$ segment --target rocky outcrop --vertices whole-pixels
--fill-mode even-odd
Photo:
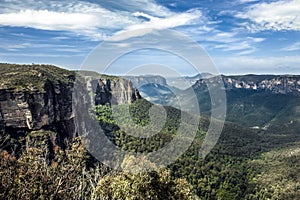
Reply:
[[[16,65],[3,64],[0,69],[2,80],[0,80],[0,132],[4,132],[9,134],[25,136],[31,132],[43,129],[53,131],[57,133],[57,143],[62,146],[65,141],[73,138],[76,133],[76,126],[75,122],[76,114],[76,109],[74,109],[74,90],[77,90],[77,100],[81,101],[81,98],[88,95],[81,92],[88,92],[74,87],[77,80],[75,73],[52,66],[34,65],[26,65],[22,66]],[[139,92],[133,87],[130,81],[115,77],[105,76],[107,77],[99,79],[95,78],[90,79],[90,84],[96,105],[130,103],[140,98]],[[81,82],[81,88],[87,88],[86,82]]]
[[[93,89],[95,92],[95,105],[103,105],[107,104],[112,105],[125,104],[134,102],[136,100],[141,98],[141,97],[137,89],[133,87],[131,81],[119,78],[115,79],[107,79],[91,80],[91,84]]]
[[[16,91],[13,89],[0,89],[0,111],[2,119],[3,128],[9,132],[12,132],[16,130],[30,131],[42,129],[52,129],[58,132],[61,138],[59,139],[69,138],[73,137],[74,131],[74,125],[73,121],[74,115],[72,111],[72,84],[60,83],[54,83],[48,80],[44,84],[44,91],[34,90],[31,91],[27,90]]]

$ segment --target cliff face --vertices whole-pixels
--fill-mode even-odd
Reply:
[[[243,89],[257,91],[266,91],[270,92],[274,94],[288,94],[293,95],[300,96],[300,76],[292,75],[282,75],[278,76],[272,75],[261,76],[257,75],[247,75],[245,76],[223,76],[222,79],[223,80],[225,89],[228,90]],[[203,87],[207,83],[214,83],[216,78],[211,78],[209,79],[202,79],[198,80],[194,86],[194,88],[199,88]]]
[[[54,83],[49,80],[47,80],[44,85],[44,90],[42,91],[37,90],[29,91],[25,89],[21,91],[16,91],[13,89],[0,89],[0,111],[2,118],[0,124],[2,124],[2,131],[7,131],[8,133],[21,132],[26,133],[34,130],[45,129],[49,129],[57,131],[59,135],[58,141],[62,141],[67,138],[72,138],[75,130],[73,119],[75,114],[72,111],[72,84],[60,83]]]
[[[127,80],[118,78],[119,79],[104,79],[92,80],[91,83],[92,86],[95,90],[95,104],[98,105],[103,105],[107,104],[114,105],[130,103],[134,102],[136,100],[141,98],[141,97],[137,89],[133,87],[131,82]]]
[[[30,132],[42,129],[56,131],[58,143],[62,144],[64,140],[73,138],[75,134],[75,121],[76,114],[73,109],[75,73],[52,66],[36,65],[24,65],[24,66],[4,64],[0,64],[0,73],[1,77],[0,84],[0,132],[6,132],[9,134],[17,134],[25,135]],[[141,97],[138,92],[132,85],[130,81],[118,78],[111,80],[109,76],[100,80],[92,79],[91,84],[94,94],[96,104],[115,104],[130,103]]]
[[[251,80],[238,80],[229,77],[224,79],[225,85],[229,88],[240,88],[258,90],[266,90],[276,94],[290,94],[299,95],[300,93],[300,77],[298,76],[276,76],[270,79],[264,79],[256,82]]]

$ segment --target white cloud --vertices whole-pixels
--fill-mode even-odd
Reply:
[[[178,29],[180,31],[190,36],[195,40],[205,47],[205,48],[211,52],[220,51],[233,53],[237,55],[244,55],[254,53],[258,48],[258,44],[266,40],[265,38],[259,37],[252,37],[248,36],[248,37],[243,34],[244,29],[238,29],[234,28],[230,31],[226,31],[218,30],[216,25],[215,27],[213,22],[207,20],[204,15],[203,20],[205,25],[198,25],[186,28],[185,27]]]
[[[234,51],[239,50],[250,49],[252,48],[250,44],[246,41],[242,41],[244,42],[235,43],[227,44],[216,45],[215,48],[220,48],[227,51]]]
[[[160,30],[178,27],[185,25],[191,25],[200,22],[202,17],[203,17],[201,11],[199,10],[193,9],[195,10],[191,10],[184,13],[174,14],[168,17],[162,18],[154,17],[141,12],[134,13],[134,16],[140,16],[148,18],[151,21],[146,21],[142,23],[129,26],[124,30],[117,32],[113,40],[116,41],[124,40],[129,38],[132,37],[142,36],[152,31],[153,30]]]
[[[83,30],[84,28],[89,29],[94,29],[97,24],[97,18],[93,15],[81,13],[72,13],[56,12],[45,10],[23,10],[16,13],[0,14],[0,24],[6,26],[20,26],[46,30]]]
[[[241,56],[250,54],[255,52],[256,50],[256,48],[253,48],[252,46],[252,48],[241,51],[235,54]]]
[[[5,42],[0,44],[0,49],[2,49],[6,50],[10,52],[20,52],[24,50],[25,49],[31,49],[31,51],[35,51],[37,52],[41,49],[50,49],[55,51],[70,52],[86,52],[87,50],[91,50],[91,47],[85,47],[84,49],[80,48],[78,48],[74,45],[62,44],[40,43],[37,43],[33,41],[29,42],[19,43],[12,44],[15,42]]]
[[[257,46],[256,48],[255,43],[262,41],[260,40],[254,41],[250,39],[242,40],[241,39],[236,42],[228,43],[224,43],[211,46],[210,49],[213,50],[219,49],[223,51],[227,51],[234,52],[235,55],[247,55],[253,53],[257,50]]]
[[[300,42],[297,42],[293,44],[286,47],[282,48],[283,51],[296,51],[300,50]]]
[[[173,14],[169,9],[163,6],[156,3],[155,0],[119,0],[117,1],[99,1],[99,3],[105,7],[109,6],[110,7],[120,10],[124,10],[130,12],[130,13],[139,12],[146,13],[152,16],[159,17],[164,17],[169,16]]]
[[[237,3],[243,4],[256,2],[259,0],[237,0]]]
[[[232,52],[232,50],[235,54],[240,55],[250,54],[256,51],[257,49],[257,44],[262,42],[266,39],[265,38],[255,37],[243,37],[238,34],[238,32],[225,32],[217,30],[214,30],[210,32],[205,34],[199,35],[197,40],[201,43],[204,43],[207,48],[208,49],[212,51],[219,50],[223,51]]]
[[[203,25],[200,24],[200,25],[184,28],[178,29],[182,32],[188,35],[193,37],[194,40],[201,42],[209,42],[216,43],[214,42],[223,43],[225,44],[228,43],[236,42],[240,40],[237,35],[239,33],[235,32],[227,32],[218,30],[215,26],[211,26]],[[207,24],[207,20],[206,22],[204,18],[204,20],[203,24]]]
[[[191,24],[195,20],[200,18],[202,14],[199,10],[193,10],[181,13],[175,13],[151,0],[140,0],[130,1],[120,0],[120,2],[110,1],[105,1],[96,3],[92,3],[81,1],[49,1],[43,0],[39,1],[29,0],[20,1],[16,0],[5,0],[0,7],[0,26],[27,27],[44,30],[53,30],[66,31],[80,35],[87,36],[91,39],[96,40],[102,40],[107,38],[115,32],[119,30],[134,30],[147,28],[166,29]],[[140,17],[148,18],[150,21],[146,21]]]
[[[257,38],[251,37],[247,37],[247,39],[249,39],[253,41],[253,42],[257,42],[257,43],[265,41],[265,38]]]
[[[249,19],[252,23],[248,24],[244,24],[248,29],[252,31],[273,30],[277,31],[288,30],[293,30],[300,31],[300,0],[281,0],[276,2],[266,3],[258,3],[253,5],[248,8],[246,12],[236,14],[236,18],[237,17],[245,19]]]
[[[53,30],[66,31],[80,35],[86,36],[94,40],[104,40],[113,30],[117,30],[136,23],[139,23],[141,20],[124,11],[117,12],[111,11],[96,4],[80,1],[39,1],[27,0],[21,1],[11,0],[7,0],[0,5],[0,26],[4,26],[27,27],[44,30]]]

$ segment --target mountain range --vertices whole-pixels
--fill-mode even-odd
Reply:
[[[299,126],[300,113],[299,76],[283,75],[260,75],[191,77],[189,80],[192,86],[186,89],[180,89],[169,85],[167,79],[159,76],[119,77],[88,71],[70,71],[50,65],[28,65],[0,64],[0,168],[1,174],[0,191],[0,199],[35,199],[49,197],[55,199],[122,199],[125,195],[129,198],[136,194],[136,199],[178,199],[197,199],[193,194],[203,199],[298,199],[300,195],[299,190],[300,172],[299,145],[300,141]],[[183,142],[190,141],[190,146],[176,160],[165,167],[167,171],[151,172],[133,174],[112,169],[95,158],[92,150],[99,150],[103,156],[115,155],[110,148],[105,148],[107,143],[112,144],[128,154],[133,155],[137,153],[150,154],[167,146],[176,136],[180,125],[190,121],[182,121],[182,115],[200,121],[193,140],[183,137]],[[227,115],[223,130],[217,143],[205,158],[198,155],[206,136],[210,123],[211,106],[210,92],[223,91],[226,95]],[[150,129],[140,133],[145,137],[135,138],[136,127],[147,127],[151,121],[160,122],[160,118],[151,115],[154,104],[161,104],[159,111],[166,110],[166,122],[158,133],[149,137]],[[123,156],[120,161],[120,168],[133,170],[147,165],[155,167],[154,160]],[[179,96],[183,104],[191,104],[189,96],[191,91],[196,95],[202,116],[196,116],[192,113],[182,112],[175,99]],[[107,140],[96,142],[97,134],[103,133]],[[180,145],[170,145],[171,152],[178,152]],[[94,125],[101,127],[102,132],[91,132]],[[170,155],[165,155],[157,161],[170,159]],[[85,139],[97,145],[92,149]],[[190,134],[191,130],[189,126],[185,126],[184,131]],[[224,83],[224,87],[218,88],[216,81]],[[120,117],[122,124],[116,120],[116,116]],[[87,123],[87,118],[95,123]],[[151,192],[150,197],[145,190]]]
[[[274,131],[282,133],[291,133],[298,132],[300,125],[300,76],[296,75],[260,75],[220,76],[211,76],[209,75],[204,78],[200,75],[198,75],[187,79],[188,82],[193,83],[191,88],[182,90],[169,85],[167,81],[153,82],[150,84],[146,82],[143,86],[140,82],[139,89],[143,97],[154,103],[176,107],[180,109],[176,99],[179,95],[185,101],[180,103],[188,105],[190,102],[188,96],[191,89],[194,91],[198,99],[200,109],[202,114],[209,116],[211,112],[211,100],[207,85],[213,86],[215,82],[222,79],[227,102],[227,115],[226,120],[232,122],[237,123],[250,128],[263,131]],[[177,78],[177,85],[180,85],[186,78]],[[134,80],[133,76],[130,80]],[[143,78],[147,80],[147,76]]]

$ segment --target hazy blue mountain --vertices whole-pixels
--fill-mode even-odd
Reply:
[[[138,88],[144,85],[153,83],[154,84],[167,85],[167,82],[165,78],[161,76],[157,75],[142,75],[140,76],[123,76],[122,78],[126,79],[131,81],[134,87]]]
[[[154,83],[148,83],[150,84],[146,84],[138,88],[139,91],[142,97],[153,103],[158,104],[165,105],[169,105],[170,101],[170,99],[175,99],[176,97],[176,96],[172,90],[167,86],[162,85]]]
[[[186,88],[190,87],[196,83],[199,79],[204,78],[210,78],[215,76],[209,73],[200,73],[202,74],[197,74],[193,76],[174,77],[168,78],[167,81],[168,85],[181,89],[188,89]]]

